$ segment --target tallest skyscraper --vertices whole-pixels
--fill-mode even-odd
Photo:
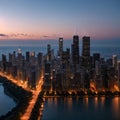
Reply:
[[[72,51],[72,61],[74,65],[79,64],[79,36],[78,35],[74,35],[73,38]]]

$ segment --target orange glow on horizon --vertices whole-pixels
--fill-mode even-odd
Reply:
[[[14,32],[16,33],[6,32],[1,32],[0,34],[4,34],[2,35],[4,36],[0,35],[0,40],[56,40],[60,37],[63,37],[64,40],[70,40],[72,39],[74,34],[72,33],[59,34],[59,33],[56,34],[51,31],[52,32],[46,32],[40,31],[42,32],[37,33],[39,32],[34,33],[30,32],[31,33],[23,32],[18,33]],[[115,39],[120,38],[119,36],[117,37],[114,36],[116,35],[101,35],[103,34],[99,35],[95,34],[96,35],[90,34],[79,34],[78,32],[77,36],[78,34],[80,38],[79,39],[81,40],[83,36],[87,36],[86,35],[91,37],[92,40],[102,40],[107,39],[105,40],[110,39]]]

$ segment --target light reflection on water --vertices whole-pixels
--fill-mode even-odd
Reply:
[[[88,108],[88,97],[85,97],[83,100],[85,107]]]
[[[113,111],[116,117],[119,116],[120,116],[120,98],[119,97],[115,97],[112,101]]]
[[[98,97],[94,97],[94,102],[96,110],[98,107]]]
[[[70,111],[72,109],[72,105],[73,103],[72,98],[66,98],[65,104],[67,101],[67,106]]]
[[[103,108],[105,101],[105,97],[101,97],[100,100],[101,98],[101,105]]]
[[[42,120],[81,120],[94,120],[92,119],[99,120],[120,120],[120,97],[116,97],[112,98],[108,97],[109,98],[101,97],[95,97],[91,98],[85,97],[83,98],[46,98],[45,100],[44,107],[43,116]]]

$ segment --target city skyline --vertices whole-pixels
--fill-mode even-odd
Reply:
[[[35,39],[39,40],[44,39],[56,39],[59,37],[63,37],[66,39],[70,39],[73,34],[76,34],[80,36],[85,36],[83,35],[91,36],[91,38],[96,39],[119,39],[120,37],[120,13],[119,15],[120,10],[119,6],[120,2],[119,0],[105,0],[107,1],[101,0],[68,0],[70,1],[64,0],[52,0],[51,2],[47,0],[34,0],[36,1],[28,0],[19,0],[15,0],[11,2],[8,0],[2,0],[0,6],[0,40],[4,40],[17,39],[23,40],[21,39]]]
[[[46,52],[44,53],[39,50],[39,52],[35,51],[30,51],[26,45],[27,49],[23,49],[25,55],[19,47],[17,51],[13,50],[11,53],[9,50],[7,55],[5,51],[2,51],[0,63],[0,79],[1,85],[5,86],[10,93],[10,95],[15,95],[16,100],[19,100],[18,104],[10,111],[4,115],[0,115],[0,119],[10,119],[31,120],[43,119],[47,116],[47,119],[54,118],[56,114],[58,120],[60,115],[55,113],[52,115],[45,115],[44,111],[49,109],[46,109],[46,103],[48,99],[53,100],[53,104],[51,104],[51,111],[56,111],[61,114],[60,110],[54,109],[54,105],[58,106],[55,101],[61,99],[73,99],[78,102],[82,100],[84,103],[84,99],[87,99],[86,103],[88,106],[88,100],[93,100],[93,107],[97,105],[103,103],[103,98],[108,100],[105,103],[109,103],[108,99],[112,100],[112,106],[117,106],[117,112],[114,108],[110,109],[111,104],[108,104],[110,106],[103,107],[103,110],[107,108],[111,110],[115,111],[111,116],[117,120],[120,118],[119,113],[119,109],[120,85],[120,61],[117,54],[113,54],[109,58],[105,59],[100,52],[94,52],[91,54],[92,50],[91,49],[91,40],[90,36],[82,36],[82,46],[79,45],[79,40],[80,40],[78,35],[73,35],[72,42],[66,49],[63,49],[65,45],[63,37],[59,38],[58,37],[57,54],[54,54],[54,50],[52,46],[52,42],[48,43],[44,42],[45,44],[44,48]],[[96,106],[94,111],[91,114],[91,105],[86,107],[90,109],[89,117],[84,120],[95,118],[90,115],[92,114],[94,115],[98,111]],[[71,115],[69,113],[67,116],[68,119],[72,115],[74,119],[82,119],[79,112],[77,117],[74,112],[71,112]],[[103,116],[109,117],[112,113],[107,110],[105,114],[101,113],[98,117]],[[66,106],[59,105],[63,108],[68,108]],[[63,119],[67,118],[63,113]],[[71,105],[71,110],[75,110],[74,109]],[[82,50],[80,52],[79,50],[81,46]],[[114,105],[113,104],[113,99],[115,99]],[[85,109],[83,113],[87,113]],[[65,111],[66,115],[69,111]],[[80,105],[76,105],[80,108],[81,109]],[[85,104],[80,102],[83,106]],[[4,47],[7,49],[8,46]],[[105,115],[107,112],[108,116]],[[86,104],[83,108],[85,108]],[[46,113],[49,114],[49,112]]]

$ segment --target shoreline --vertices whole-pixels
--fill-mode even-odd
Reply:
[[[82,98],[87,97],[120,97],[120,91],[115,91],[113,92],[109,90],[105,91],[100,91],[96,93],[94,92],[89,91],[91,92],[86,93],[83,91],[76,91],[71,94],[66,90],[67,91],[57,92],[56,94],[56,91],[54,91],[51,93],[45,90],[44,89],[45,93],[43,97],[46,98],[52,97],[50,98],[54,97],[56,98],[63,97],[79,97],[81,98],[84,97]]]
[[[9,92],[7,86],[5,85],[5,81],[4,81],[2,76],[0,76],[0,86],[1,84],[4,88],[4,93],[9,97],[12,99],[14,100],[12,101],[14,101],[16,105],[10,110],[5,114],[1,115],[0,116],[0,117],[5,116],[11,111],[15,108],[16,108],[19,103],[19,101],[13,94]]]
[[[20,87],[15,85],[15,84],[11,82],[5,77],[0,76],[0,84],[1,82],[4,87],[4,90],[5,94],[12,98],[15,102],[16,104],[16,106],[14,107],[4,115],[2,115],[0,116],[0,120],[4,120],[9,119],[19,120],[21,115],[22,113],[23,115],[24,110],[28,105],[28,103],[32,96],[32,93],[30,92],[28,92],[24,90]]]
[[[3,85],[4,87],[4,93],[8,96],[13,99],[16,104],[15,108],[17,105],[18,103],[19,105],[19,100],[12,94],[10,93],[5,85]]]
[[[3,85],[4,89],[4,93],[8,96],[13,99],[16,104],[15,108],[17,105],[18,103],[19,105],[19,100],[11,93],[9,92],[7,87],[4,83],[4,79],[3,81],[1,81],[2,77],[0,75],[0,83]]]
[[[112,98],[116,97],[120,97],[120,95],[93,95],[95,96],[91,95],[87,95],[81,96],[76,95],[74,96],[43,96],[43,98],[88,98],[101,97],[114,97]]]

